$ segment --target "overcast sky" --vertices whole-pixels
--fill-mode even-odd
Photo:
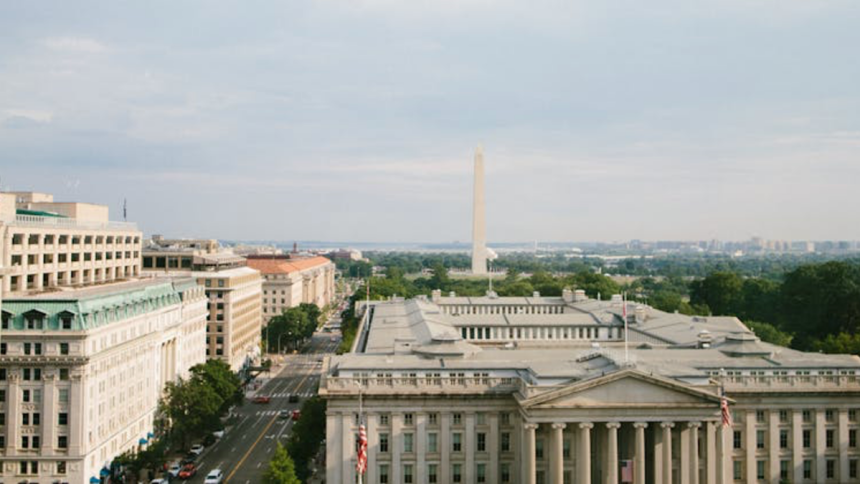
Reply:
[[[5,189],[54,192],[57,199],[110,204],[113,218],[121,218],[122,198],[128,198],[129,216],[147,234],[238,239],[373,241],[465,241],[470,238],[472,153],[480,142],[486,152],[488,237],[490,241],[670,239],[745,239],[754,235],[779,239],[860,239],[860,3],[856,0],[589,0],[530,1],[485,0],[149,1],[0,2],[0,185]]]

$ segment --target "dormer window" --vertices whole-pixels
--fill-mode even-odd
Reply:
[[[13,315],[10,313],[6,311],[2,311],[2,322],[2,326],[0,326],[3,330],[6,330],[10,329]]]
[[[27,312],[24,316],[27,330],[40,330],[44,329],[44,322],[45,314],[39,311],[34,310]]]
[[[71,330],[73,325],[74,315],[70,312],[64,311],[59,314],[60,329],[65,330]]]

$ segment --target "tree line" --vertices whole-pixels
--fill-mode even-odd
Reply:
[[[311,337],[318,326],[323,313],[316,304],[302,303],[299,306],[287,309],[280,314],[271,318],[262,331],[262,337],[267,347],[267,353],[277,353],[297,347]]]

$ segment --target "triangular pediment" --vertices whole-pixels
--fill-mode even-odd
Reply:
[[[719,396],[707,390],[686,385],[680,382],[646,373],[635,369],[625,369],[612,374],[585,381],[575,382],[565,387],[534,396],[521,402],[522,407],[532,409],[572,408],[653,407],[691,407],[719,405]]]

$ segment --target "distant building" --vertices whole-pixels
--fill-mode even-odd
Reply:
[[[325,257],[263,256],[248,256],[247,265],[263,274],[263,294],[262,317],[265,322],[287,309],[303,303],[315,304],[321,308],[331,303],[335,293],[335,264]]]
[[[260,272],[248,267],[246,259],[221,248],[217,240],[205,239],[167,239],[157,236],[146,242],[143,251],[143,273],[156,276],[185,276],[193,278],[204,287],[208,301],[208,311],[206,345],[206,357],[224,360],[235,372],[251,365],[260,356],[262,278]]]
[[[2,292],[17,295],[60,287],[75,287],[120,280],[140,276],[141,233],[133,223],[109,221],[107,206],[73,202],[53,202],[53,195],[34,192],[0,193],[0,255],[8,276],[3,278]]]
[[[325,254],[326,257],[333,260],[346,260],[359,261],[363,259],[363,255],[361,251],[354,249],[337,249],[329,252]]]

